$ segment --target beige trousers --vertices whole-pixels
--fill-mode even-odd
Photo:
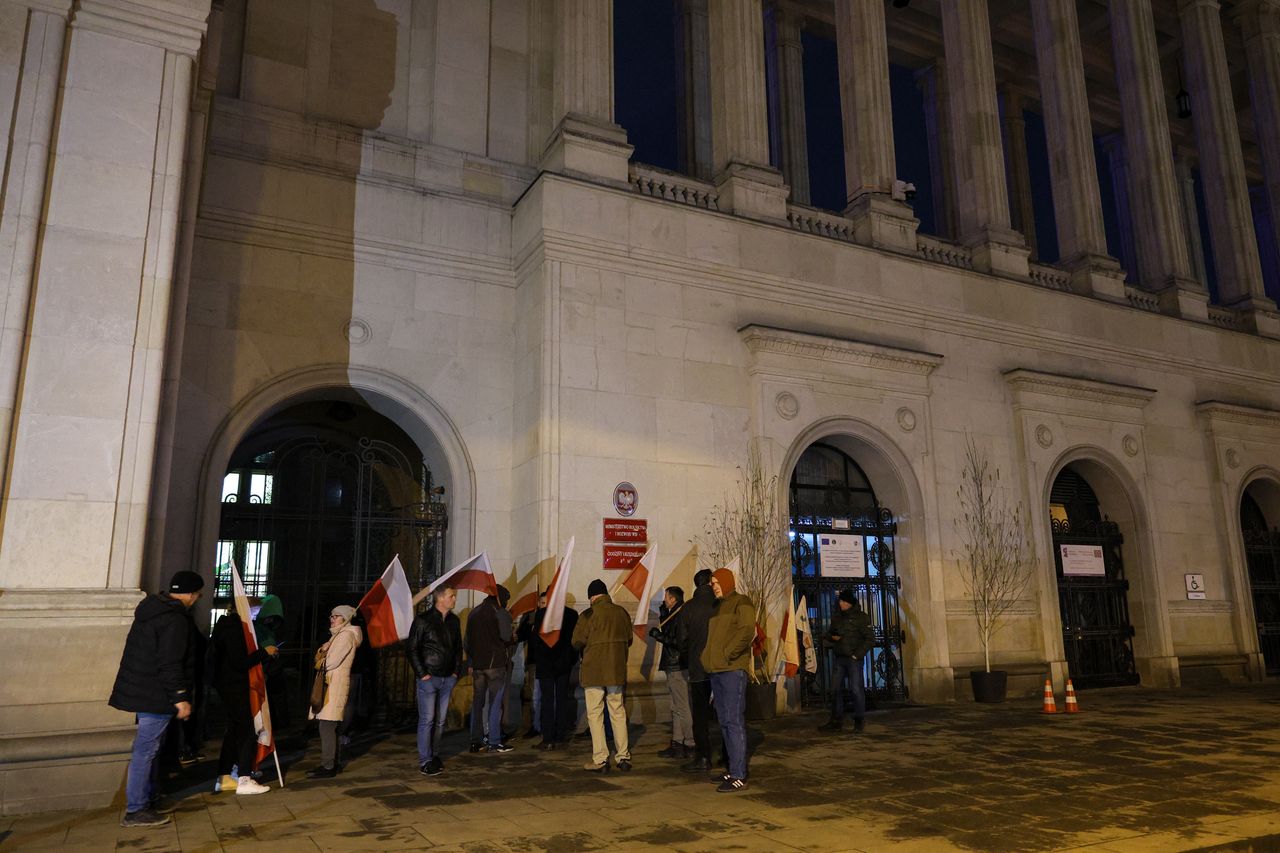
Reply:
[[[618,761],[630,759],[627,723],[621,686],[589,687],[584,688],[587,718],[592,738],[593,753],[592,760],[598,765],[608,762],[609,754],[604,727],[604,712],[607,705],[616,752],[614,758]]]

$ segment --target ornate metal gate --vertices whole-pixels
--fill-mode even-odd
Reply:
[[[908,697],[902,661],[903,634],[899,608],[900,580],[897,574],[895,540],[897,529],[892,510],[879,506],[865,474],[847,454],[829,445],[815,444],[804,453],[791,480],[790,519],[794,583],[798,595],[804,595],[815,640],[827,632],[840,590],[853,588],[863,610],[871,616],[877,645],[864,660],[864,680],[869,704]],[[867,574],[861,578],[834,578],[821,576],[821,535],[833,533],[860,536]],[[802,701],[805,706],[827,705],[831,696],[831,658],[819,645],[817,675],[803,681]]]
[[[1084,478],[1069,470],[1064,470],[1055,481],[1051,494],[1051,521],[1065,654],[1073,684],[1081,688],[1137,684],[1139,680],[1132,645],[1134,630],[1130,623],[1127,604],[1128,582],[1125,578],[1122,555],[1123,537],[1116,523],[1101,515],[1098,500]],[[1104,575],[1064,574],[1062,545],[1088,546],[1098,550],[1103,561]]]
[[[295,712],[305,708],[313,651],[328,638],[327,613],[336,604],[355,605],[397,553],[413,589],[419,589],[442,572],[447,518],[442,489],[433,487],[430,472],[420,457],[413,459],[393,443],[368,437],[336,433],[297,435],[248,459],[236,459],[224,485],[214,609],[231,607],[227,558],[234,556],[251,595],[273,593],[283,601],[287,622],[280,656],[291,683],[289,702]],[[375,651],[364,645],[354,667],[364,684],[358,716],[385,715],[395,720],[412,713],[414,699],[412,677],[399,646]]]
[[[1251,496],[1247,494],[1242,498],[1241,523],[1256,626],[1266,675],[1280,675],[1280,531],[1267,528],[1265,517]]]

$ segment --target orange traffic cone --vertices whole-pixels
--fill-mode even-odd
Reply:
[[[1081,713],[1077,700],[1073,685],[1069,678],[1066,686],[1065,713],[1072,714]]]
[[[1042,713],[1049,714],[1054,714],[1058,713],[1053,691],[1050,680],[1046,679],[1044,689]]]

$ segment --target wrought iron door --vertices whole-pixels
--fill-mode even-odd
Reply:
[[[1266,675],[1280,675],[1280,531],[1267,528],[1265,517],[1251,496],[1245,494],[1241,507],[1241,523],[1256,626]]]
[[[803,679],[802,701],[805,706],[827,705],[831,698],[831,655],[822,648],[819,638],[828,631],[841,589],[853,589],[863,610],[870,615],[876,638],[875,646],[863,661],[868,703],[906,699],[907,692],[902,661],[903,634],[899,602],[901,584],[897,573],[895,540],[896,524],[892,510],[878,505],[868,480],[853,460],[838,449],[817,443],[804,453],[791,480],[790,521],[794,583],[797,595],[804,595],[818,656],[818,671],[814,677]],[[861,536],[867,576],[860,578],[834,578],[821,576],[821,535],[834,533]]]
[[[1123,537],[1116,523],[1101,515],[1097,499],[1085,479],[1067,469],[1055,480],[1050,503],[1061,510],[1051,520],[1064,648],[1070,675],[1075,686],[1081,688],[1138,684],[1139,679],[1133,649],[1134,630],[1130,623],[1127,604],[1128,582],[1125,578],[1122,555]],[[1098,548],[1103,561],[1104,575],[1064,574],[1062,551],[1063,544]]]
[[[241,472],[267,487],[247,496],[244,489],[224,494],[220,531],[220,560],[233,553],[242,567],[254,548],[267,547],[261,592],[270,592],[282,598],[286,616],[285,643],[280,651],[285,668],[299,680],[290,694],[294,712],[304,709],[313,651],[328,639],[327,612],[338,604],[355,605],[398,553],[412,589],[419,589],[442,572],[447,514],[440,490],[432,487],[431,474],[420,458],[413,460],[392,443],[376,439],[329,434],[296,436],[255,457]],[[396,720],[412,712],[414,684],[399,646],[373,652],[365,644],[356,661],[357,672],[374,684],[363,689],[361,716],[386,713]],[[228,607],[229,588],[216,589],[214,607]]]

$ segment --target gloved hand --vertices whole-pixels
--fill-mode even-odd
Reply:
[[[651,627],[648,632],[648,636],[660,642],[662,641],[662,633],[659,628],[655,627]]]

